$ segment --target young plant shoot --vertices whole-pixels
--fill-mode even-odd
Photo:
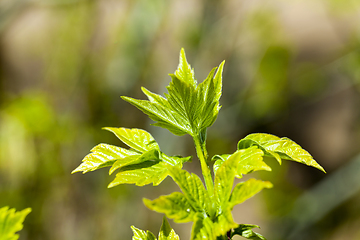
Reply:
[[[206,131],[215,121],[220,109],[219,101],[222,91],[222,75],[224,62],[212,70],[204,81],[198,84],[194,75],[194,71],[188,63],[183,48],[180,53],[179,65],[174,74],[170,74],[171,80],[164,97],[142,88],[143,93],[147,96],[148,100],[139,100],[128,97],[121,97],[126,101],[132,104],[150,117],[156,123],[152,124],[167,129],[172,133],[179,136],[189,134],[193,139],[197,155],[200,162],[205,186],[199,176],[182,169],[183,164],[189,161],[192,157],[169,156],[162,152],[158,144],[149,132],[140,129],[116,128],[104,128],[114,134],[130,148],[128,149],[106,144],[100,144],[94,147],[79,166],[71,173],[92,171],[105,167],[110,167],[110,174],[117,172],[115,179],[108,185],[109,188],[122,184],[133,184],[140,186],[149,184],[158,185],[169,175],[180,188],[182,192],[174,192],[169,195],[161,196],[154,200],[144,199],[144,204],[150,209],[163,214],[178,223],[193,222],[191,233],[191,240],[207,239],[212,240],[229,240],[236,234],[248,239],[266,239],[259,234],[251,230],[259,226],[247,224],[238,224],[233,220],[232,211],[233,207],[252,197],[263,189],[272,187],[271,182],[252,179],[239,183],[233,188],[234,178],[241,178],[245,174],[261,170],[271,171],[270,167],[263,161],[263,155],[275,158],[280,164],[283,159],[299,162],[319,169],[325,172],[323,168],[314,160],[310,154],[288,138],[280,138],[273,135],[257,133],[248,135],[237,143],[237,151],[231,154],[216,155],[209,159],[206,147]],[[180,238],[164,219],[158,238],[160,240],[174,240]],[[140,230],[132,226],[134,240],[152,240],[157,238],[150,232]],[[212,172],[208,165],[214,161]]]

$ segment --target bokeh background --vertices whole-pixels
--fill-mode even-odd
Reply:
[[[260,232],[270,240],[325,240],[360,239],[360,40],[360,0],[212,0],[208,1],[190,0],[0,0],[0,206],[8,205],[19,210],[30,206],[33,210],[26,219],[20,240],[53,240],[132,239],[131,225],[157,233],[161,223],[162,215],[149,211],[142,203],[142,197],[153,199],[162,194],[168,194],[177,188],[168,177],[159,187],[124,185],[107,190],[107,184],[114,178],[104,169],[85,174],[71,174],[91,148],[101,142],[123,146],[111,133],[101,130],[105,126],[142,128],[151,132],[166,154],[194,155],[193,145],[190,138],[173,136],[165,130],[150,126],[151,121],[137,109],[120,99],[121,94],[144,99],[139,86],[144,86],[152,91],[163,93],[170,80],[169,76],[177,67],[180,48],[185,47],[188,60],[194,68],[198,81],[202,81],[210,70],[225,59],[222,106],[218,119],[208,131],[208,150],[210,155],[235,152],[237,140],[253,132],[264,132],[291,138],[311,153],[318,162],[327,170],[327,174],[303,165],[285,161],[281,167],[274,160],[268,160],[274,172],[259,172],[250,176],[272,181],[275,186],[234,209],[234,217],[238,222],[261,225]],[[189,239],[190,224],[177,225],[170,222],[182,239]],[[198,172],[197,161],[185,166],[190,171]]]

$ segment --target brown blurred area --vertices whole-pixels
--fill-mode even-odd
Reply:
[[[160,227],[162,215],[150,211],[142,203],[143,196],[152,199],[179,189],[168,179],[157,187],[139,187],[128,185],[107,189],[107,184],[113,179],[105,169],[85,174],[70,174],[97,143],[121,144],[115,137],[100,129],[105,126],[142,128],[152,133],[166,154],[187,156],[195,152],[190,138],[173,136],[165,130],[150,126],[152,122],[138,110],[120,99],[122,95],[145,99],[139,88],[143,86],[152,91],[162,93],[170,80],[169,76],[177,67],[180,48],[184,47],[199,82],[203,80],[211,69],[226,59],[221,102],[222,108],[216,122],[208,131],[208,150],[210,155],[234,152],[238,140],[253,132],[263,132],[289,137],[311,153],[326,170],[327,174],[293,162],[284,162],[281,167],[274,161],[267,159],[274,171],[250,175],[274,182],[274,189],[267,190],[234,209],[234,217],[238,222],[261,225],[260,231],[267,239],[290,240],[325,240],[360,239],[360,109],[360,0],[280,0],[268,1],[260,0],[184,1],[138,0],[1,0],[0,5],[0,207],[7,205],[20,209],[30,207],[34,210],[26,219],[20,239],[54,240],[131,239],[131,225],[157,233]],[[188,239],[191,225],[170,223],[182,239]],[[185,167],[194,172],[199,170],[196,159]]]

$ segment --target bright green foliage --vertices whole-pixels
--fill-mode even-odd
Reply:
[[[128,97],[123,97],[123,99],[134,105],[146,114],[153,120],[157,122],[154,125],[165,128],[177,135],[189,134],[194,137],[196,137],[213,124],[217,117],[220,108],[219,101],[221,95],[222,81],[222,74],[224,63],[221,63],[215,75],[215,67],[208,76],[202,83],[198,85],[193,71],[187,61],[183,48],[180,54],[180,63],[178,68],[174,74],[170,74],[172,80],[167,88],[169,94],[165,94],[166,98],[151,92],[144,88],[142,90],[149,100],[138,100]]]
[[[15,208],[10,209],[7,206],[5,207],[0,208],[0,240],[16,240],[19,238],[19,234],[14,234],[19,231],[23,228],[23,224],[22,224],[26,216],[31,212],[31,208],[27,208],[21,211],[16,212]]]
[[[214,166],[214,173],[216,173],[219,168],[223,163],[226,160],[230,157],[234,155],[238,158],[239,158],[239,163],[237,166],[236,174],[237,172],[237,177],[241,178],[243,174],[247,174],[256,171],[262,170],[271,171],[271,169],[263,160],[263,155],[264,155],[263,151],[254,146],[246,149],[242,149],[237,151],[232,155],[228,154],[219,155],[215,155],[212,160],[215,161]]]
[[[303,149],[297,144],[291,140],[287,138],[280,138],[276,136],[269,134],[262,134],[259,133],[255,134],[251,134],[247,136],[243,139],[239,141],[238,145],[238,149],[244,149],[254,145],[257,146],[264,151],[265,155],[275,157],[281,164],[281,159],[291,160],[305,164],[316,168],[324,172],[325,171],[313,158],[307,151]]]
[[[83,163],[72,172],[89,172],[105,167],[110,167],[110,174],[118,170],[116,177],[108,186],[112,187],[121,184],[134,184],[141,186],[148,184],[159,185],[169,174],[182,191],[162,196],[154,200],[144,199],[144,204],[150,209],[164,214],[178,223],[193,222],[191,240],[207,239],[212,240],[227,240],[237,234],[247,239],[262,240],[266,238],[252,231],[257,225],[241,224],[235,223],[232,214],[234,206],[243,202],[252,197],[263,189],[272,187],[271,182],[252,179],[238,183],[234,186],[234,180],[252,172],[262,170],[271,171],[270,167],[263,161],[263,156],[268,156],[276,158],[280,164],[282,159],[292,160],[298,162],[324,170],[311,156],[308,152],[289,139],[281,138],[268,134],[252,134],[239,141],[237,151],[232,154],[215,155],[211,159],[214,163],[213,168],[214,178],[211,174],[208,164],[208,159],[206,147],[206,129],[212,125],[216,119],[220,109],[219,101],[222,87],[222,75],[224,62],[220,64],[218,71],[215,67],[203,82],[197,84],[193,70],[186,60],[183,48],[180,53],[180,63],[174,74],[170,74],[172,80],[167,88],[168,92],[163,96],[153,93],[143,87],[142,90],[149,100],[139,100],[128,97],[122,97],[128,102],[134,105],[155,121],[154,125],[162,127],[177,135],[190,134],[193,138],[196,151],[201,164],[201,169],[206,187],[197,175],[181,169],[184,162],[190,161],[190,157],[170,157],[161,152],[159,147],[154,139],[148,132],[138,129],[116,128],[104,128],[114,133],[123,143],[131,147],[128,149],[104,144],[100,144],[91,150],[92,152],[84,158]],[[180,239],[170,227],[164,217],[158,240]],[[132,227],[134,234],[133,239],[140,240],[156,240],[155,236],[151,233]]]
[[[170,226],[168,222],[164,216],[163,221],[159,234],[158,239],[159,240],[179,240],[180,238]],[[131,227],[133,231],[134,235],[132,239],[135,240],[156,240],[156,238],[152,232],[146,231],[146,232],[137,228],[133,226],[131,226]]]
[[[152,201],[144,199],[145,205],[152,210],[165,213],[167,217],[175,220],[175,222],[185,222],[194,221],[191,239],[204,239],[202,238],[213,239],[218,236],[226,234],[229,230],[238,226],[233,220],[231,213],[232,208],[237,204],[242,202],[251,197],[264,188],[272,188],[271,183],[253,179],[238,184],[232,193],[233,184],[236,173],[236,167],[240,159],[237,155],[241,155],[241,152],[225,161],[217,172],[215,178],[215,196],[211,199],[201,181],[197,175],[189,173],[176,167],[170,168],[171,176],[181,189],[183,193],[176,192],[166,196],[162,196]]]
[[[141,186],[152,183],[156,185],[160,184],[168,175],[168,166],[175,166],[182,167],[183,162],[190,160],[190,158],[183,158],[175,156],[174,157],[170,157],[161,152],[159,146],[150,134],[143,130],[138,129],[116,128],[104,128],[112,132],[124,143],[131,148],[127,149],[106,144],[100,144],[91,150],[92,152],[83,159],[83,163],[73,171],[73,173],[82,171],[84,173],[106,167],[111,167],[109,172],[111,175],[114,171],[119,169],[115,179],[110,183],[108,187],[112,187],[121,184],[134,184]]]

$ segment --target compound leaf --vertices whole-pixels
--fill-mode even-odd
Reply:
[[[264,151],[265,155],[275,157],[281,164],[281,159],[291,160],[305,164],[316,168],[324,172],[325,171],[313,158],[307,151],[303,149],[297,144],[288,138],[280,138],[270,134],[266,134],[259,133],[255,134],[251,134],[239,141],[238,145],[238,149],[242,149],[247,148],[254,145],[259,147],[260,149]]]
[[[0,208],[0,240],[16,240],[19,238],[19,234],[14,234],[19,231],[23,228],[23,222],[26,216],[31,212],[31,208],[27,208],[21,211],[16,212],[15,208],[10,209],[7,206],[5,207]]]

